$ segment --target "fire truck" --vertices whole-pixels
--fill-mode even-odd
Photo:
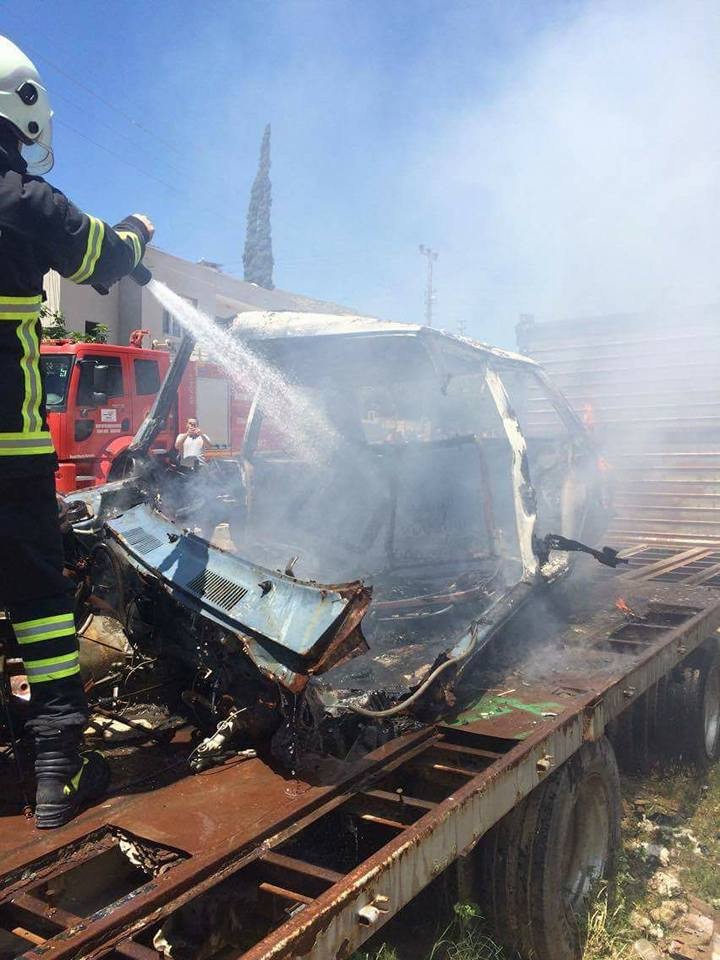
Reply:
[[[56,484],[60,494],[122,478],[129,464],[127,451],[134,435],[150,409],[171,362],[172,354],[168,351],[109,344],[76,342],[62,339],[45,341],[41,344],[41,358],[46,384],[48,420],[59,462]],[[155,449],[171,450],[175,439],[188,417],[195,417],[212,442],[208,456],[231,456],[240,449],[249,404],[218,367],[201,359],[194,359],[189,363],[165,430],[156,437]]]

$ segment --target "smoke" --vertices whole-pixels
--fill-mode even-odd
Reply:
[[[542,319],[620,311],[649,311],[675,304],[688,305],[717,300],[720,122],[716,104],[720,81],[720,7],[706,0],[647,2],[589,4],[571,23],[550,29],[530,43],[493,99],[448,118],[415,168],[411,190],[435,183],[433,245],[439,248],[440,323],[449,326],[463,317],[471,332],[509,342],[519,313],[531,313]]]
[[[552,0],[543,4],[508,0],[403,3],[288,0],[281,4],[209,4],[189,6],[168,35],[167,3],[142,6],[143,31],[126,29],[134,43],[123,53],[126,77],[121,102],[156,135],[140,135],[122,117],[51,74],[53,90],[86,108],[77,115],[65,99],[57,103],[59,186],[110,221],[132,207],[149,210],[158,226],[157,244],[191,260],[205,256],[240,274],[245,215],[263,127],[273,121],[273,237],[276,286],[355,307],[359,312],[412,322],[423,318],[424,264],[416,248],[421,241],[438,250],[436,324],[510,346],[519,313],[552,318],[717,300],[717,188],[719,7],[710,0]],[[86,4],[67,30],[68,10],[43,5],[46,39],[15,22],[19,41],[46,48],[51,62],[72,62],[74,26],[85,31],[85,53],[99,78],[106,58],[101,29],[86,33],[100,16]],[[73,136],[62,118],[128,161],[124,164]],[[109,80],[98,91],[116,104],[120,95]],[[141,7],[128,3],[122,7],[128,29]],[[166,192],[136,167],[170,184]]]
[[[247,347],[243,341],[241,323],[234,336],[218,327],[215,321],[171,290],[167,285],[152,279],[147,288],[185,329],[195,337],[202,352],[223,370],[237,392],[253,398],[257,391],[259,407],[278,433],[282,435],[293,452],[320,465],[326,465],[336,451],[339,437],[322,412],[304,392],[288,382],[276,368]]]
[[[286,4],[218,5],[189,12],[168,43],[165,8],[147,10],[140,49],[156,66],[141,90],[153,121],[177,124],[183,148],[167,170],[144,153],[134,162],[178,186],[181,195],[160,196],[156,182],[145,200],[158,225],[158,244],[195,261],[202,254],[240,273],[244,220],[262,129],[273,121],[273,238],[276,286],[354,307],[360,313],[414,322],[423,318],[424,266],[418,243],[437,249],[435,324],[511,347],[518,314],[531,313],[542,319],[703,303],[718,299],[716,222],[720,211],[716,171],[720,132],[715,102],[720,70],[720,9],[709,0],[584,0],[532,4],[509,0],[473,4],[420,0],[412,5],[287,0]],[[63,184],[90,202],[84,169],[81,183]],[[123,193],[138,196],[133,182],[122,184]],[[178,118],[168,107],[182,104]]]
[[[715,103],[720,77],[720,9],[705,0],[616,2],[577,5],[576,12],[535,27],[493,71],[491,83],[459,76],[457,97],[444,92],[431,107],[418,101],[415,125],[399,126],[394,143],[362,120],[351,97],[340,121],[332,107],[332,86],[314,59],[303,83],[291,84],[290,69],[282,71],[301,124],[313,134],[292,151],[292,170],[282,151],[282,122],[274,168],[278,185],[278,283],[397,319],[417,320],[422,314],[422,265],[415,246],[422,240],[439,250],[437,324],[452,330],[462,321],[468,334],[511,346],[518,315],[530,312],[540,320],[616,312],[650,314],[718,299],[716,224],[720,210],[717,171],[720,126]],[[334,462],[338,473],[319,487],[317,475],[296,470],[289,482],[266,471],[259,486],[269,507],[262,523],[285,557],[304,548],[297,575],[372,569],[373,551],[385,545],[369,521],[390,501],[375,466],[371,469],[343,450]],[[330,78],[352,77],[364,109],[370,114],[388,91],[380,76],[344,70],[349,48],[334,47]],[[294,217],[281,185],[284,181],[297,196]],[[391,245],[410,251],[401,261],[387,257]],[[348,167],[348,152],[362,159],[362,169]],[[314,34],[316,25],[309,16],[303,35]],[[657,440],[653,437],[639,438],[644,450]],[[419,516],[438,515],[435,502]],[[375,191],[374,204],[368,204],[369,183]],[[319,36],[329,40],[326,21]]]

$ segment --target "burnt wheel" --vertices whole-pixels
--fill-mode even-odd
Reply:
[[[621,799],[617,765],[610,742],[605,738],[587,744],[491,831],[478,850],[478,896],[501,941],[528,960],[580,960],[583,948],[583,915],[591,892],[601,878],[612,882],[620,840]]]

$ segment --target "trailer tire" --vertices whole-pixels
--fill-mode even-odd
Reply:
[[[668,727],[669,722],[674,722],[668,706],[668,679],[664,677],[654,684],[623,713],[608,724],[606,732],[613,746],[620,768],[626,773],[632,775],[647,773],[657,766],[662,765],[665,755],[665,747],[673,729]]]
[[[668,685],[668,718],[672,718],[672,728],[668,732],[668,745],[670,754],[674,759],[687,762],[702,770],[720,758],[720,658],[715,644],[702,648],[689,657],[677,668]]]
[[[528,960],[579,960],[583,950],[582,915],[589,894],[600,878],[612,883],[620,841],[621,797],[617,764],[610,742],[605,738],[586,744],[489,833],[478,853],[479,899],[500,940]]]

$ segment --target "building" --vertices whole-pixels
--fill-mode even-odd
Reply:
[[[321,301],[280,290],[267,290],[222,272],[219,265],[205,261],[193,263],[151,246],[147,249],[143,262],[155,277],[208,315],[225,321],[244,311],[261,310],[348,314],[354,312],[330,302]],[[127,345],[131,331],[138,329],[148,329],[151,339],[161,342],[178,338],[181,334],[177,323],[161,306],[147,289],[126,278],[114,285],[107,296],[101,296],[89,287],[76,285],[54,274],[48,274],[45,285],[49,307],[62,310],[66,329],[89,334],[98,323],[108,327],[108,342]]]

